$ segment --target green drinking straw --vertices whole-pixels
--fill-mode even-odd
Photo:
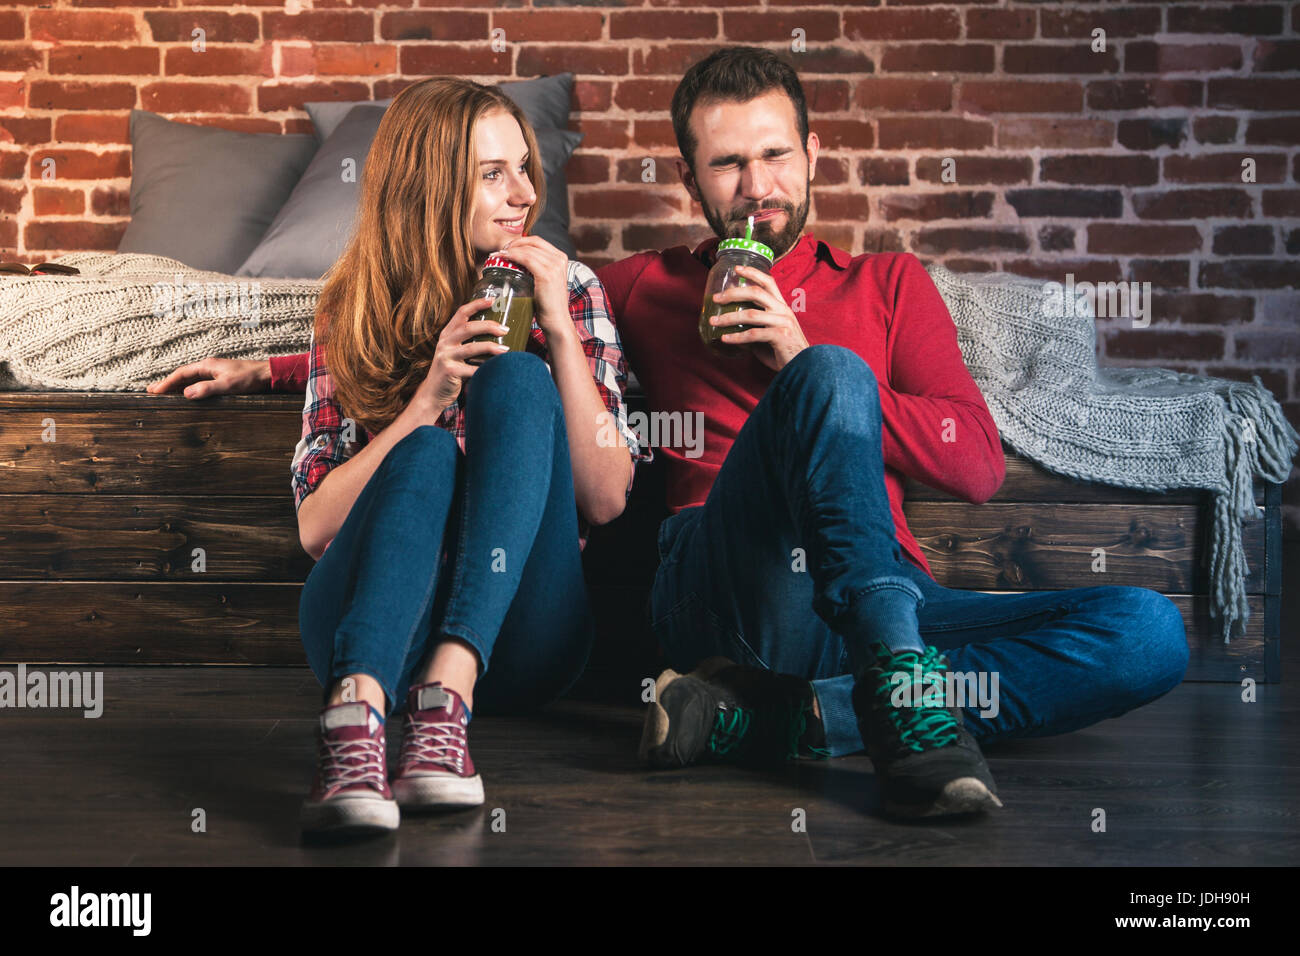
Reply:
[[[752,215],[748,217],[747,231],[744,238],[747,240],[752,240],[752,233],[754,222],[754,216]]]

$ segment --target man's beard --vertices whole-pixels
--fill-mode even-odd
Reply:
[[[774,259],[779,258],[791,249],[800,238],[807,220],[810,207],[810,184],[806,184],[804,202],[797,208],[783,200],[752,207],[740,207],[744,213],[733,213],[731,219],[726,220],[706,203],[701,203],[704,216],[716,235],[723,239],[744,237],[749,214],[757,215],[769,209],[779,209],[785,213],[785,226],[778,233],[771,225],[772,220],[755,222],[751,238],[772,248]]]

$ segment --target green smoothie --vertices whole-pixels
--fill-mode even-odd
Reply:
[[[509,303],[499,312],[490,307],[473,316],[469,321],[486,320],[497,322],[507,327],[507,334],[499,337],[491,334],[483,334],[470,338],[468,342],[496,342],[507,346],[510,351],[525,351],[533,324],[533,297],[512,296]],[[476,356],[468,359],[469,364],[482,365],[490,356]]]
[[[750,327],[742,324],[731,326],[712,326],[708,320],[713,316],[754,308],[754,303],[740,302],[725,303],[719,306],[714,304],[712,295],[706,295],[699,322],[699,333],[705,344],[716,354],[727,356],[738,356],[745,353],[746,346],[722,341],[721,336],[729,333],[745,331]]]

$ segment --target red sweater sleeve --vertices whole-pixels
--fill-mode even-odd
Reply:
[[[290,392],[305,393],[309,370],[309,353],[286,356],[272,356],[269,360],[271,375],[271,392]]]
[[[917,257],[904,253],[890,265],[885,289],[893,294],[888,343],[888,383],[879,383],[883,423],[883,456],[886,464],[926,485],[972,503],[984,503],[998,490],[1005,476],[1005,462],[1000,436],[982,395],[966,367],[957,341],[957,328],[940,293]]]

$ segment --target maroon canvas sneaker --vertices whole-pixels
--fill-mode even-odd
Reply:
[[[468,750],[466,732],[468,717],[463,701],[455,691],[436,682],[410,687],[404,722],[404,735],[398,769],[391,786],[399,806],[412,810],[465,808],[483,805],[484,793],[481,778],[476,772]]]
[[[320,714],[317,771],[310,794],[302,805],[301,828],[308,833],[358,833],[390,831],[399,827],[400,810],[387,783],[384,728],[365,702],[349,702],[326,707]]]

